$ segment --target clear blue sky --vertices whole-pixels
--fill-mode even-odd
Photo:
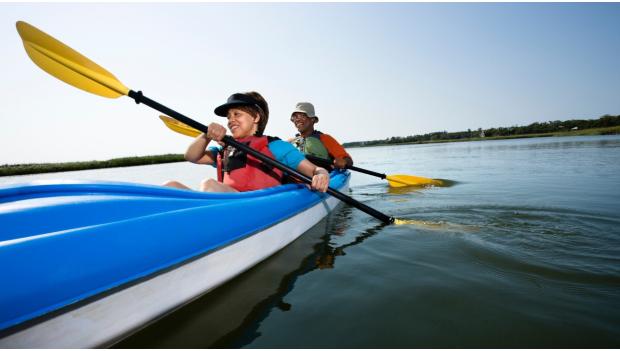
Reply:
[[[169,132],[157,118],[159,113],[126,97],[112,100],[89,94],[67,85],[44,73],[28,59],[15,28],[15,21],[23,20],[59,39],[115,74],[126,86],[206,124],[223,120],[211,112],[233,92],[255,90],[265,95],[272,109],[267,134],[286,138],[296,132],[288,119],[296,101],[313,101],[321,119],[317,127],[344,142],[428,133],[529,124],[536,121],[595,118],[605,114],[620,114],[620,3],[553,3],[347,3],[241,4],[191,3],[187,4],[146,3],[120,4],[68,3],[64,4],[44,3],[22,4],[0,3],[0,62],[3,68],[0,121],[0,164],[72,161],[183,152],[192,139]]]

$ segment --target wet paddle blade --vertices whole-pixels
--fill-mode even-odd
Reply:
[[[196,137],[202,133],[196,129],[172,118],[164,115],[160,115],[159,117],[169,129],[181,134],[192,137]]]
[[[388,175],[386,179],[388,180],[390,187],[395,187],[418,186],[428,186],[432,185],[437,186],[441,186],[442,182],[439,180],[424,177],[408,175]]]
[[[468,232],[476,232],[480,231],[480,227],[473,225],[467,225],[450,223],[441,221],[441,222],[428,221],[424,220],[406,219],[395,219],[394,224],[399,225],[414,225],[420,228],[428,229],[433,230],[440,230],[443,232],[447,231]]]
[[[129,91],[114,75],[71,48],[26,22],[18,21],[16,24],[17,30],[23,42],[24,47],[31,60],[42,69],[53,76],[75,87],[97,95],[112,98],[116,98],[123,95],[127,95]]]

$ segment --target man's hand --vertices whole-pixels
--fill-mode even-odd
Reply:
[[[347,157],[344,158],[336,158],[333,163],[335,167],[336,168],[340,169],[344,169],[353,165],[351,164],[353,163],[351,159]]]

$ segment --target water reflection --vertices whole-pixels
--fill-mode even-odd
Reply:
[[[334,242],[345,239],[347,234],[351,232],[351,225],[355,209],[344,204],[335,212],[312,228],[301,237],[283,250],[238,277],[115,345],[114,348],[236,348],[250,343],[261,335],[258,331],[261,324],[273,310],[287,311],[294,307],[284,299],[293,290],[298,279],[316,270],[335,269],[337,258],[345,255],[345,249],[360,244],[381,231],[385,224],[373,222],[373,226],[363,231],[345,244],[335,244]]]
[[[331,243],[333,236],[345,236],[350,226],[353,208],[347,206],[325,222],[325,234],[320,242],[313,247],[313,252],[304,258],[300,267],[283,277],[280,285],[276,292],[256,305],[246,318],[244,323],[224,337],[216,341],[212,346],[216,348],[238,348],[249,344],[261,335],[258,330],[262,321],[268,317],[272,309],[277,308],[283,311],[289,311],[293,306],[283,300],[287,294],[292,291],[297,280],[301,277],[316,270],[331,269],[335,268],[337,257],[346,255],[345,249],[362,243],[367,239],[379,233],[386,225],[382,223],[377,224],[358,235],[348,243],[336,246]]]
[[[326,235],[320,249],[317,253],[315,261],[315,267],[311,270],[307,272],[304,272],[304,274],[316,269],[332,269],[335,265],[336,257],[346,255],[344,249],[361,244],[363,242],[367,239],[375,235],[384,228],[388,224],[380,223],[358,235],[351,241],[345,244],[335,246],[330,243],[331,235],[344,235],[349,226],[350,221],[340,221],[337,223],[345,223],[345,226],[340,228],[333,226],[331,234]],[[348,207],[342,211],[349,218],[353,208]]]

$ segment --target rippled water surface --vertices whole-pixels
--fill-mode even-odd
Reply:
[[[120,347],[145,347],[350,348],[553,347],[620,348],[620,136],[523,139],[441,144],[394,146],[350,149],[357,166],[391,174],[410,174],[451,180],[452,186],[420,189],[390,189],[381,179],[354,173],[350,196],[389,215],[416,221],[417,225],[385,225],[350,206],[343,206],[285,249],[230,282],[116,345]],[[196,186],[205,170],[184,163],[110,170],[71,172],[76,178],[105,179],[159,183],[169,178],[180,178]],[[43,176],[65,179],[69,173]],[[11,182],[16,180],[2,177],[0,181]]]

